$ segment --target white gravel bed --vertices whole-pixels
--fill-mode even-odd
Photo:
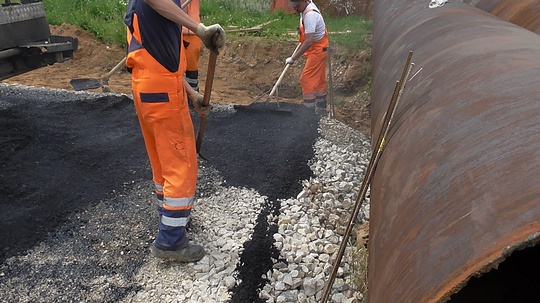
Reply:
[[[322,119],[320,127],[322,137],[315,143],[315,157],[310,165],[315,175],[313,179],[304,181],[304,189],[296,199],[292,198],[282,202],[281,213],[278,218],[268,218],[279,224],[279,233],[274,235],[281,257],[287,262],[278,262],[267,275],[272,283],[266,285],[260,295],[269,303],[292,302],[319,302],[330,275],[352,210],[370,157],[370,139],[357,133],[345,125],[335,120]],[[350,262],[344,257],[338,270],[331,294],[330,302],[361,302],[364,298],[356,291],[350,279],[352,270]],[[369,221],[369,198],[367,197],[360,211],[358,221]]]
[[[275,244],[281,252],[280,256],[285,262],[275,260],[274,268],[265,277],[270,281],[260,293],[260,297],[267,302],[319,302],[324,286],[331,272],[333,263],[360,187],[363,175],[369,161],[370,151],[370,140],[336,120],[323,119],[321,123],[321,137],[315,145],[315,156],[310,165],[315,175],[313,179],[304,181],[304,190],[297,197],[282,201],[280,217],[269,216],[269,221],[279,225],[279,233],[274,235]],[[220,183],[214,195],[199,198],[191,218],[200,225],[190,233],[193,242],[203,244],[209,253],[197,264],[177,264],[151,259],[141,268],[136,278],[138,284],[144,285],[143,289],[133,296],[126,298],[123,302],[227,302],[230,298],[228,291],[239,282],[235,280],[234,271],[242,251],[242,246],[253,228],[259,210],[266,198],[249,189],[223,187]],[[350,280],[351,266],[344,257],[333,288],[332,302],[360,302],[364,299],[356,292]],[[364,203],[359,220],[368,220],[369,203]]]

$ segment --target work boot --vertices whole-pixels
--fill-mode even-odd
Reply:
[[[324,97],[317,97],[315,100],[315,110],[316,114],[322,115],[322,116],[326,115],[326,109],[327,105],[326,96],[322,96]]]
[[[315,102],[314,98],[313,100],[308,100],[304,99],[303,101],[303,105],[308,108],[312,108],[315,106]]]
[[[160,259],[177,261],[182,262],[194,262],[198,261],[204,257],[205,253],[203,246],[192,244],[188,244],[183,248],[175,250],[164,250],[157,247],[153,242],[150,247],[150,251],[153,256]]]
[[[327,103],[326,96],[321,96],[323,97],[318,97],[315,99],[316,105],[319,109],[320,108],[326,109],[327,105]]]

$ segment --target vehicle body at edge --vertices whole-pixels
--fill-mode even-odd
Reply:
[[[5,79],[49,65],[62,62],[73,58],[73,54],[78,48],[78,39],[73,37],[51,35],[50,29],[46,17],[44,3],[40,0],[22,0],[18,2],[11,0],[0,1],[0,80]]]

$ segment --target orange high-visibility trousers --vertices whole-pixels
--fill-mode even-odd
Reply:
[[[160,221],[159,230],[154,244],[158,249],[175,250],[186,246],[188,241],[185,231],[193,204],[195,194],[197,177],[197,157],[195,143],[195,135],[187,103],[187,97],[183,78],[186,66],[185,52],[182,42],[182,35],[177,25],[158,15],[150,13],[151,7],[141,2],[130,2],[126,16],[128,51],[126,65],[132,73],[132,86],[134,103],[150,162],[159,206]],[[139,13],[146,19],[139,20]]]
[[[318,48],[314,48],[314,49],[305,53],[306,57],[306,62],[300,78],[300,83],[304,101],[312,101],[317,98],[326,96],[326,71],[327,53],[326,49]]]
[[[160,227],[156,242],[160,249],[174,249],[185,246],[188,240],[184,233],[194,201],[197,177],[197,160],[194,130],[187,104],[183,78],[179,73],[166,75],[153,73],[148,70],[133,69],[133,93],[135,105],[151,166],[158,199],[160,216]]]
[[[182,30],[183,35],[183,39],[188,45],[185,50],[187,62],[186,70],[185,74],[187,82],[189,83],[191,87],[197,91],[199,91],[199,77],[198,68],[201,49],[201,41],[199,37],[192,31],[185,27],[183,27]],[[200,0],[192,0],[187,6],[184,10],[191,18],[197,22],[200,22]],[[181,4],[185,2],[185,0],[181,0]]]
[[[306,58],[306,62],[300,78],[300,83],[303,96],[304,104],[310,106],[314,104],[315,99],[320,98],[325,98],[326,94],[326,72],[327,50],[329,43],[327,29],[324,35],[319,41],[314,41],[307,51],[303,52]],[[301,19],[298,30],[299,34],[299,43],[305,43],[305,29]],[[308,12],[315,11],[313,10],[309,10]]]
[[[191,87],[197,91],[199,91],[199,75],[198,70],[201,48],[202,43],[199,37],[193,34],[184,34],[182,39],[188,43],[188,44],[184,52],[187,61],[186,66],[186,71],[185,73],[187,82],[189,83]]]
[[[198,36],[191,34],[187,35],[183,35],[183,40],[190,44],[185,48],[185,53],[187,61],[186,71],[191,71],[198,70],[198,66],[200,55],[202,42]]]
[[[197,175],[197,160],[195,144],[195,134],[187,103],[187,97],[183,82],[182,69],[175,73],[171,73],[162,67],[149,69],[141,69],[135,66],[132,71],[132,81],[133,95],[135,104],[152,169],[154,183],[163,185],[163,193],[166,198],[192,198],[195,192]]]

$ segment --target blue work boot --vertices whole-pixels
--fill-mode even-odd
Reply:
[[[158,207],[158,211],[160,215],[160,220],[158,233],[156,238],[150,247],[150,251],[152,255],[158,258],[178,261],[183,262],[191,262],[201,260],[204,256],[204,250],[202,246],[188,244],[188,239],[186,235],[186,226],[189,220],[189,216],[190,210],[186,211],[168,210],[162,207]]]

